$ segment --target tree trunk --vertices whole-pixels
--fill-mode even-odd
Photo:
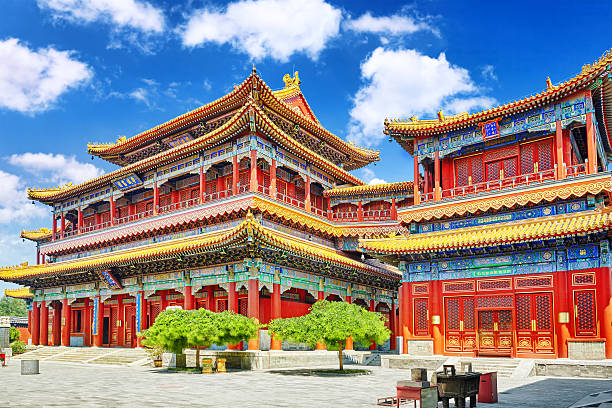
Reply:
[[[343,342],[339,342],[338,359],[339,357],[339,367],[340,371],[343,371]]]
[[[200,346],[196,346],[196,362],[195,364],[196,368],[200,369]]]

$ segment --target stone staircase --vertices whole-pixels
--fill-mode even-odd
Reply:
[[[145,365],[151,363],[145,351],[141,349],[119,348],[76,347],[44,347],[44,346],[15,357],[17,359],[34,359],[42,361],[83,364],[120,365],[124,366],[137,365]]]
[[[453,364],[460,371],[462,361],[463,362],[468,362],[472,363],[472,371],[484,373],[495,371],[498,377],[503,377],[508,378],[513,376],[521,363],[522,359],[498,358],[471,358],[461,357],[459,358],[449,358],[445,364]]]
[[[363,365],[368,366],[381,366],[381,357],[379,353],[373,353],[370,355],[364,360]]]

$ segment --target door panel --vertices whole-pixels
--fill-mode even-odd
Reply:
[[[489,354],[510,355],[512,351],[512,310],[481,310],[478,314],[479,323],[478,350],[479,354]]]
[[[414,300],[414,332],[416,336],[429,336],[429,317],[428,302],[428,298],[418,298]]]
[[[110,311],[110,335],[111,333],[110,344],[112,346],[117,346],[118,344],[118,328],[117,324],[118,318],[118,306],[111,306]]]
[[[131,347],[135,346],[134,342],[135,334],[135,329],[134,325],[135,319],[135,306],[125,306],[125,338],[124,342],[126,347]]]
[[[475,350],[476,346],[476,337],[474,317],[474,297],[454,297],[445,299],[445,319],[446,347],[447,351],[462,352],[471,352]]]
[[[534,293],[530,294],[517,294],[516,298],[517,338],[517,352],[542,353],[547,353],[549,354],[554,352],[553,342],[552,299],[552,293]]]
[[[596,327],[595,292],[594,290],[582,290],[574,292],[574,308],[575,330],[577,336],[595,336],[597,333]]]

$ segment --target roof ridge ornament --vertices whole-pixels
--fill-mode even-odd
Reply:
[[[554,88],[554,87],[550,78],[551,77],[547,77],[546,82],[546,90],[548,91]]]
[[[285,89],[292,88],[298,88],[296,89],[300,90],[301,79],[300,81],[299,76],[298,71],[295,71],[293,79],[290,75],[291,74],[286,74],[283,76],[283,80],[285,84]]]

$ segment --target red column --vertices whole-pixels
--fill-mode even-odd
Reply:
[[[153,187],[153,215],[157,215],[158,214],[159,200],[159,191],[157,181],[155,181]]]
[[[193,310],[194,308],[194,297],[192,291],[192,286],[186,286],[185,289],[185,309],[188,310]]]
[[[254,318],[258,324],[260,319],[259,308],[259,286],[257,278],[249,278],[248,283],[248,299],[247,314],[249,318]],[[249,340],[248,350],[259,350],[259,336],[255,336],[257,337]]]
[[[53,213],[52,216],[52,241],[55,241],[56,237],[57,229],[57,219],[55,215],[55,213]]]
[[[69,303],[68,304],[68,299],[64,298],[66,299],[62,299],[62,335],[61,344],[64,346],[70,346],[71,311],[71,307]]]
[[[32,320],[33,310],[28,310],[28,330],[30,333],[30,339],[32,336],[31,337],[32,330]]]
[[[111,226],[114,226],[115,224],[115,202],[113,196],[111,192],[110,201],[110,220]]]
[[[52,344],[55,346],[59,346],[61,343],[61,309],[60,304],[56,302],[53,306],[54,311],[52,325]]]
[[[397,199],[393,198],[391,204],[391,218],[394,220],[398,219],[397,218],[397,213],[396,200]]]
[[[206,184],[204,169],[202,165],[201,165],[199,169],[199,197],[200,203],[204,203],[205,187],[205,182]]]
[[[60,235],[62,238],[64,237],[66,224],[65,223],[65,213],[63,212],[61,212],[61,228]]]
[[[557,119],[556,123],[555,144],[555,157],[557,165],[557,179],[563,179],[566,177],[565,170],[567,163],[565,163],[564,150],[563,131],[561,121]]]
[[[237,157],[236,155],[233,156],[232,167],[232,194],[234,195],[238,194],[238,190],[239,170],[239,166],[238,162]]]
[[[96,347],[102,347],[102,337],[103,319],[104,315],[103,304],[101,298],[101,296],[97,296],[95,300],[97,307],[97,317],[96,315],[97,320],[92,323],[96,325],[96,333],[93,337],[93,345]]]
[[[40,327],[40,344],[46,346],[49,344],[48,341],[48,307],[45,301],[41,301],[41,307],[40,314],[41,312]]]
[[[271,311],[270,315],[272,320],[282,317],[281,306],[281,291],[279,283],[273,283],[273,287],[271,303]],[[271,350],[282,350],[281,344],[281,339],[276,339],[272,335]]]
[[[330,221],[334,218],[333,217],[331,207],[331,197],[327,199],[327,216]]]
[[[440,322],[437,324],[432,324],[429,321],[428,324],[431,324],[433,336],[433,350],[434,354],[438,355],[442,355],[444,350],[444,341],[442,321],[442,308],[441,299],[440,295],[442,290],[442,282],[438,280],[430,282],[432,294],[431,300],[432,298],[431,310],[432,308],[432,316],[439,316]]]
[[[597,172],[597,151],[593,121],[591,112],[586,114],[587,147],[588,159],[588,166],[587,170],[588,174],[593,174]]]
[[[375,300],[371,298],[370,303],[369,311],[374,312],[375,312]],[[376,345],[375,341],[372,341],[369,349],[373,351],[376,350]]]
[[[420,192],[419,184],[420,186],[419,165],[417,153],[417,143],[416,138],[413,143],[413,161],[414,159],[413,170],[414,173],[413,178],[413,201],[415,205],[420,204],[420,197],[419,190]]]
[[[78,215],[77,228],[77,232],[79,235],[82,231],[83,227],[83,214],[82,209],[80,206],[78,209]]]
[[[362,203],[360,200],[358,203],[358,221],[362,221],[364,220],[364,216]]]
[[[256,192],[258,188],[257,173],[257,151],[254,149],[250,151],[250,191],[252,192]]]
[[[439,152],[437,151],[435,152],[434,165],[434,197],[437,202],[441,199],[440,178],[440,165]]]
[[[271,163],[272,163],[270,167],[270,196],[274,198],[276,198],[277,188],[276,165],[276,160],[272,158]]]
[[[311,211],[311,205],[310,186],[310,178],[307,174],[306,178],[305,187],[305,207],[306,211]]]
[[[601,337],[606,338],[605,347],[606,358],[608,359],[612,358],[612,292],[611,294],[612,281],[611,268],[607,267],[603,267],[599,275],[601,284],[600,285],[600,292],[601,304],[603,308],[602,324]]]
[[[401,287],[402,293],[402,297],[400,305],[400,311],[402,315],[402,322],[400,322],[400,333],[403,337],[403,349],[404,353],[407,353],[407,340],[411,338],[410,327],[410,287],[408,282],[403,282]]]
[[[396,326],[396,305],[394,300],[393,299],[391,306],[391,308],[389,316],[389,324],[391,332],[390,345],[390,349],[392,350],[396,350],[397,348],[396,335],[397,335]]]
[[[32,317],[32,323],[30,327],[31,336],[32,340],[32,345],[39,345],[40,333],[40,315],[39,302],[33,302]]]
[[[348,350],[353,350],[354,348],[354,346],[352,336],[350,336],[350,337],[346,339],[345,349]],[[346,297],[346,302],[348,303],[352,303],[352,296],[348,295]]]

